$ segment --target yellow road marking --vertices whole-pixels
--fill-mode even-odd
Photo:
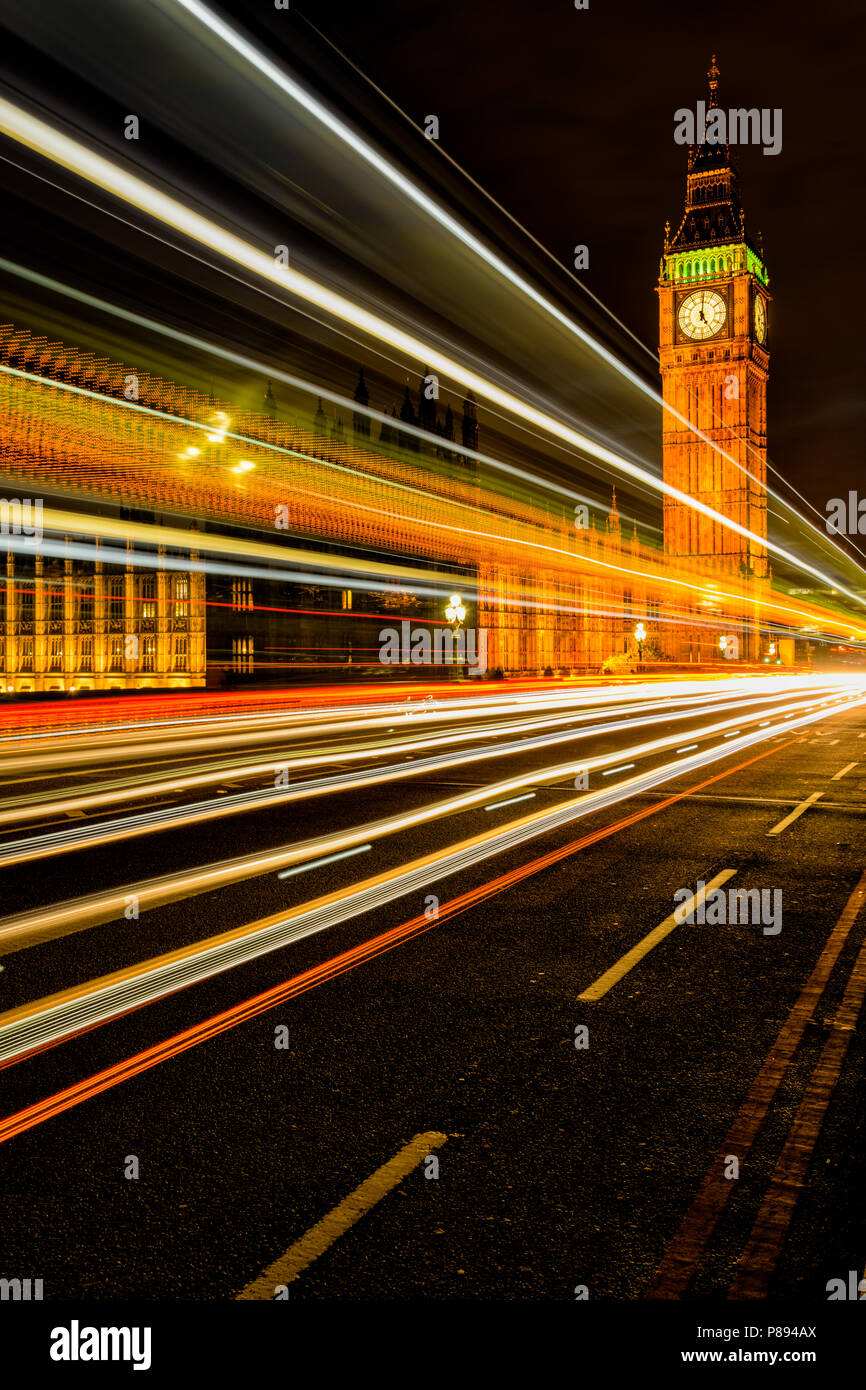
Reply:
[[[682,919],[703,902],[707,894],[733,877],[737,871],[733,869],[727,869],[720,872],[697,893],[679,907],[669,916],[591,985],[579,994],[578,999],[584,1002],[595,1002],[606,993],[668,935],[678,926],[682,924]]]
[[[432,1131],[417,1135],[390,1160],[378,1169],[354,1191],[286,1251],[284,1255],[270,1265],[238,1294],[236,1300],[273,1300],[276,1287],[291,1283],[343,1234],[394,1188],[435,1149],[447,1143],[447,1135]]]
[[[767,837],[776,836],[782,833],[786,827],[800,816],[812,805],[823,796],[823,792],[818,792],[812,794],[798,805],[792,812],[775,825],[772,829],[767,832]]]
[[[837,780],[841,778],[858,765],[856,761],[850,763],[832,776],[831,780]]]

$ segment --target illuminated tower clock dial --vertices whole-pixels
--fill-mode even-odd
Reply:
[[[764,301],[762,296],[757,295],[754,304],[754,319],[755,333],[758,343],[763,345],[766,338],[766,313]]]
[[[726,320],[727,310],[724,298],[717,291],[698,289],[687,295],[680,303],[677,316],[680,329],[687,336],[696,340],[702,340],[715,336],[722,328]]]

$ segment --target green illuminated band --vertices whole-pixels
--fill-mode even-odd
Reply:
[[[664,258],[664,278],[673,281],[691,281],[710,278],[745,270],[753,274],[766,286],[770,282],[765,267],[756,253],[743,243],[732,243],[723,245],[666,254]]]

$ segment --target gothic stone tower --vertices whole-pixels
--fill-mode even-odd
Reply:
[[[769,366],[767,341],[768,277],[762,258],[746,232],[737,179],[728,146],[707,142],[706,131],[694,133],[702,142],[689,150],[685,211],[673,237],[667,226],[658,289],[660,305],[660,361],[665,407],[663,429],[663,474],[665,481],[748,529],[759,539],[750,541],[675,499],[664,498],[664,542],[666,555],[721,574],[735,574],[755,583],[756,595],[769,575],[766,546],[766,394]],[[714,56],[709,75],[708,111],[718,106],[718,72]]]

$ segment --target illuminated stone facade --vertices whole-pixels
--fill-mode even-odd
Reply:
[[[663,425],[663,474],[665,481],[702,504],[726,516],[754,537],[740,535],[685,503],[666,496],[664,504],[664,544],[666,556],[695,570],[715,573],[723,580],[734,574],[751,585],[757,604],[770,580],[767,550],[767,411],[769,290],[763,257],[746,232],[738,184],[728,147],[703,143],[689,150],[685,209],[679,225],[672,235],[667,226],[658,287],[660,364],[665,407]],[[755,624],[742,628],[743,654],[757,660],[759,640]],[[717,105],[718,72],[714,63],[710,73],[710,108]],[[685,634],[680,634],[677,655],[682,659]]]
[[[63,554],[44,555],[35,541],[33,549],[6,550],[4,583],[0,585],[0,665],[4,689],[7,693],[62,692],[203,686],[205,682],[204,575],[191,570],[142,567],[129,564],[84,560]]]

